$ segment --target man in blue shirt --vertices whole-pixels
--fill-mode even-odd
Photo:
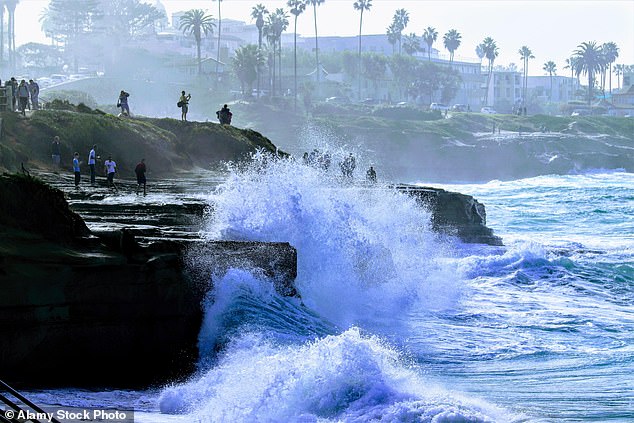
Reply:
[[[75,184],[75,188],[79,188],[80,178],[80,171],[79,158],[79,154],[80,153],[76,152],[74,153],[73,164],[74,176],[75,176],[74,180]]]

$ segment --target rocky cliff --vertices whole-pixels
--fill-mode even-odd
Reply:
[[[232,267],[261,268],[263,274],[272,276],[279,291],[285,295],[296,295],[293,285],[296,269],[296,251],[286,243],[268,244],[231,242],[211,243],[159,241],[143,246],[137,243],[132,232],[124,229],[95,235],[89,231],[80,217],[69,209],[62,192],[30,177],[5,175],[0,178],[0,340],[0,374],[7,380],[33,386],[53,386],[78,385],[141,386],[185,377],[193,371],[197,356],[197,338],[202,319],[201,302],[211,283],[210,275]],[[193,248],[206,255],[190,255]]]

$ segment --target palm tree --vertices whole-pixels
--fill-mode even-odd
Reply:
[[[256,20],[256,26],[258,30],[258,49],[261,50],[262,48],[262,39],[264,23],[264,15],[268,14],[268,11],[264,5],[258,4],[252,8],[251,17]],[[257,82],[257,98],[261,97],[260,96],[260,67],[258,67]]]
[[[621,82],[620,76],[623,75],[626,67],[626,65],[620,64],[616,64],[614,67],[614,72],[617,76],[617,82],[619,91],[621,88]]]
[[[15,66],[15,9],[20,0],[5,0],[6,7],[8,12],[7,36],[8,40],[8,50],[9,60],[12,67]]]
[[[524,105],[526,105],[527,99],[527,85],[528,65],[528,61],[534,57],[530,48],[526,46],[522,46],[518,51],[520,57],[523,61],[524,65],[524,69],[523,71],[524,75],[523,88],[523,94],[522,94]]]
[[[409,22],[409,13],[404,9],[399,9],[395,11],[393,19],[393,24],[396,35],[399,45],[399,54],[401,54],[401,38],[403,30],[404,30]]]
[[[245,97],[251,93],[253,83],[257,78],[258,74],[258,70],[263,63],[264,59],[262,53],[261,48],[253,44],[249,44],[239,48],[235,51],[235,55],[232,60],[232,67],[241,84],[242,93]]]
[[[427,45],[428,47],[428,61],[431,61],[431,49],[434,42],[436,41],[438,33],[437,32],[434,27],[429,27],[424,30],[422,37],[422,38]]]
[[[218,35],[217,48],[216,69],[215,71],[216,75],[215,84],[219,83],[218,82],[219,70],[220,49],[221,33],[221,1],[223,0],[212,0],[214,1],[218,1]]]
[[[353,5],[354,9],[360,11],[359,37],[358,50],[358,98],[361,99],[361,50],[362,33],[363,13],[365,10],[369,11],[372,5],[372,0],[356,0]]]
[[[543,70],[549,74],[550,78],[550,91],[549,100],[552,101],[553,83],[553,75],[556,75],[556,66],[555,62],[551,61],[549,61],[544,64],[543,69]]]
[[[421,51],[420,41],[414,32],[410,34],[403,37],[403,48],[408,55],[412,55],[417,52]]]
[[[615,42],[609,42],[602,45],[602,49],[605,62],[609,69],[609,89],[610,95],[612,92],[611,80],[612,68],[612,63],[615,62],[619,55],[619,49]]]
[[[299,15],[304,12],[306,7],[306,3],[302,0],[288,0],[287,5],[290,9],[290,13],[295,16],[294,23],[294,95],[293,93],[294,101],[294,110],[298,109],[297,108],[297,43],[297,20]]]
[[[393,54],[395,54],[395,48],[396,42],[400,40],[400,35],[398,31],[398,27],[396,23],[394,22],[393,21],[387,29],[386,33],[388,38],[388,42],[392,45],[393,50]]]
[[[483,53],[483,57],[486,57],[489,63],[488,66],[488,73],[486,89],[485,98],[485,105],[488,105],[488,94],[493,68],[493,64],[499,53],[499,51],[496,42],[490,37],[486,37],[480,45],[479,47]]]
[[[478,46],[477,44],[475,51],[480,60],[480,64],[482,65],[482,60],[485,56],[484,48],[483,44],[479,44]]]
[[[450,53],[450,62],[453,62],[455,50],[460,46],[461,42],[461,34],[454,29],[450,29],[443,37],[443,42],[445,47]]]
[[[574,56],[569,57],[571,58],[565,60],[566,64],[567,65],[563,68],[566,69],[570,69],[571,73],[571,88],[570,90],[571,94],[571,98],[575,98],[574,88],[574,84],[575,74],[577,77],[577,86],[580,86],[578,76],[579,76],[579,72],[577,72],[578,60],[578,58]]]
[[[5,7],[6,1],[4,0],[0,0],[0,65],[4,60],[4,17]]]
[[[325,0],[306,0],[306,4],[313,6],[314,17],[315,37],[315,47],[316,61],[317,73],[316,78],[317,76],[317,90],[320,94],[320,81],[321,67],[319,59],[318,37],[317,16],[317,7],[325,2]]]
[[[596,72],[601,71],[601,50],[595,41],[582,42],[574,52],[575,58],[577,59],[576,68],[577,75],[584,73],[588,76],[588,104],[591,104],[592,99]]]
[[[282,34],[288,27],[288,16],[285,11],[281,8],[277,8],[273,14],[274,19],[275,37],[277,41],[277,53],[279,66],[278,69],[278,75],[279,81],[280,93],[282,93]]]
[[[201,44],[202,34],[207,35],[214,32],[213,31],[215,24],[211,15],[206,15],[204,11],[200,9],[193,9],[186,12],[180,19],[180,23],[179,28],[185,33],[189,33],[194,36],[197,48],[198,70],[199,76],[202,72],[201,61]]]

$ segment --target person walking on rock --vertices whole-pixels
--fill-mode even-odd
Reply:
[[[39,84],[35,81],[32,79],[29,80],[28,89],[31,100],[32,110],[39,110]]]
[[[19,110],[25,117],[25,112],[28,104],[29,98],[29,92],[28,87],[25,80],[22,79],[19,85],[17,90],[19,102]]]
[[[188,103],[191,98],[191,94],[185,94],[185,91],[182,91],[178,104],[180,104],[181,110],[182,111],[181,116],[181,120],[186,122],[187,118],[188,108]]]
[[[372,183],[376,183],[377,181],[377,177],[376,172],[373,167],[374,166],[369,166],[371,167],[367,170],[366,175],[367,180]]]
[[[136,192],[137,196],[142,185],[143,187],[143,195],[146,196],[146,179],[145,175],[146,171],[145,159],[144,158],[135,166],[135,172],[137,179],[137,188]]]
[[[56,170],[59,170],[60,166],[61,159],[60,148],[59,136],[55,136],[51,145],[51,155],[53,163],[54,166]]]
[[[114,188],[115,191],[119,191],[114,183],[114,178],[116,171],[116,162],[112,160],[112,156],[110,155],[106,161],[104,163],[105,171],[107,175],[107,183],[109,188]]]
[[[75,188],[77,189],[79,188],[80,178],[81,180],[80,172],[79,153],[75,151],[73,159],[73,164],[74,178]]]
[[[95,185],[96,173],[95,167],[96,163],[96,149],[97,145],[95,143],[89,153],[88,162],[88,164],[90,168],[90,177],[91,185],[93,186]]]

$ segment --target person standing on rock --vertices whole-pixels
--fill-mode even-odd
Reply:
[[[188,107],[188,103],[191,98],[191,94],[185,94],[185,91],[182,91],[179,101],[182,113],[181,114],[181,118],[182,122],[187,120]]]
[[[79,153],[75,151],[73,159],[73,164],[74,178],[75,188],[77,189],[79,188],[80,178],[81,180],[80,172]]]
[[[97,145],[95,143],[89,153],[88,162],[88,164],[90,168],[90,177],[91,185],[93,186],[95,185],[96,173],[95,167],[96,163],[96,149]]]
[[[376,172],[373,167],[374,166],[369,166],[371,167],[367,170],[366,175],[367,180],[372,183],[376,183],[377,181],[377,177]]]
[[[130,116],[130,111],[128,103],[128,98],[130,94],[126,92],[123,90],[121,90],[118,101],[118,106],[121,107],[121,114],[126,116]]]
[[[220,124],[226,125],[230,125],[231,124],[232,114],[227,104],[224,104],[222,108],[216,112],[216,114]]]
[[[107,175],[107,183],[109,188],[114,188],[115,191],[119,191],[114,183],[114,176],[116,172],[116,162],[112,160],[112,156],[110,155],[106,161],[104,163],[105,170]]]
[[[137,179],[137,188],[136,192],[137,196],[142,185],[143,187],[143,195],[146,196],[146,179],[145,175],[146,171],[145,159],[144,158],[135,166],[135,172]]]
[[[51,148],[51,155],[53,163],[55,170],[59,170],[60,166],[61,159],[60,148],[59,136],[55,136],[52,143]]]

